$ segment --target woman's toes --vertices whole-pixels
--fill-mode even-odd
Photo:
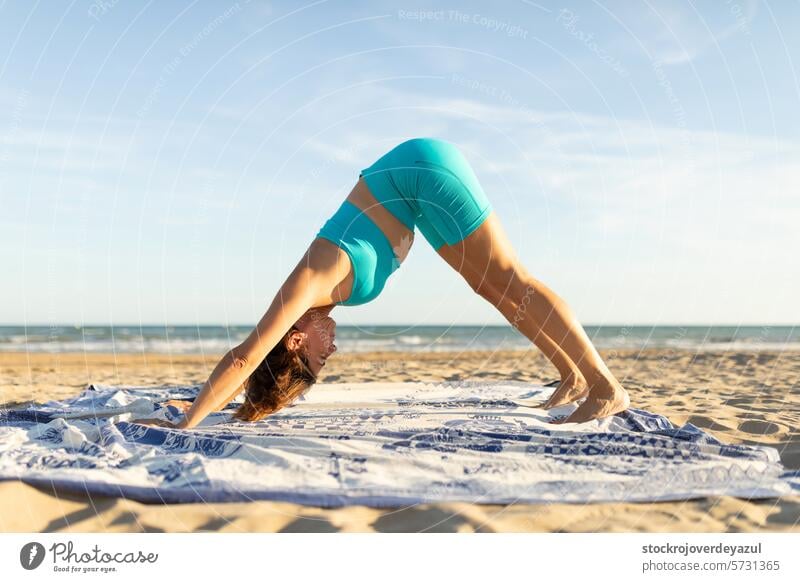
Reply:
[[[627,392],[621,387],[615,389],[612,395],[602,397],[591,394],[565,421],[567,423],[578,423],[587,422],[595,419],[608,417],[624,411],[630,406],[630,400]]]
[[[572,386],[570,387],[566,387],[562,390],[561,388],[557,389],[551,396],[541,407],[545,409],[548,409],[572,403],[587,396],[589,392],[589,388],[586,386]]]

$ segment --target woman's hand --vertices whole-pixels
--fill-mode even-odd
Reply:
[[[138,419],[130,421],[136,424],[145,425],[156,426],[168,428],[178,428],[176,424],[172,422],[162,419]]]
[[[193,405],[193,401],[181,400],[169,400],[162,403],[162,406],[172,406],[181,410],[185,412]]]

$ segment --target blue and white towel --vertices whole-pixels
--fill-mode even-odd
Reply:
[[[75,398],[0,413],[0,479],[16,479],[57,489],[123,497],[144,502],[219,502],[270,499],[327,507],[357,504],[382,507],[431,502],[460,501],[477,503],[650,501],[681,500],[716,495],[761,498],[800,494],[800,472],[786,472],[774,447],[726,445],[691,424],[678,428],[665,417],[634,408],[621,415],[579,425],[550,425],[547,420],[568,414],[575,404],[548,411],[536,408],[554,389],[528,383],[445,382],[439,383],[353,383],[316,385],[303,400],[255,424],[230,420],[241,396],[221,412],[213,413],[196,429],[179,430],[133,424],[132,418],[178,419],[182,415],[176,408],[160,406],[165,399],[193,399],[200,387],[119,387],[92,385]]]

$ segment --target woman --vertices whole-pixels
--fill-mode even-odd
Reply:
[[[239,420],[257,420],[288,405],[315,382],[328,357],[335,351],[335,323],[329,314],[336,305],[360,305],[377,298],[389,276],[402,264],[413,242],[415,226],[447,264],[460,273],[473,290],[497,308],[506,319],[534,343],[558,369],[561,383],[543,407],[547,409],[587,398],[564,422],[582,422],[618,413],[630,406],[627,393],[614,377],[565,303],[541,282],[533,278],[521,264],[470,165],[455,145],[439,139],[415,138],[399,144],[359,174],[358,182],[334,215],[323,226],[256,326],[243,342],[223,356],[177,428],[193,428],[212,411],[222,408],[244,389],[247,397],[234,416]]]

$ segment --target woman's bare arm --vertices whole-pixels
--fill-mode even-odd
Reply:
[[[264,315],[246,339],[223,356],[213,371],[185,416],[175,427],[180,428],[191,428],[196,426],[209,414],[232,400],[242,387],[243,383],[277,343],[281,340],[291,327],[308,309],[318,306],[321,298],[330,298],[331,290],[343,279],[341,264],[337,264],[338,256],[335,251],[325,250],[311,254],[311,247],[281,287]]]
[[[216,410],[220,411],[224,410],[227,405],[236,398],[236,397],[245,387],[241,385],[231,393],[229,397],[228,397],[218,406]]]

